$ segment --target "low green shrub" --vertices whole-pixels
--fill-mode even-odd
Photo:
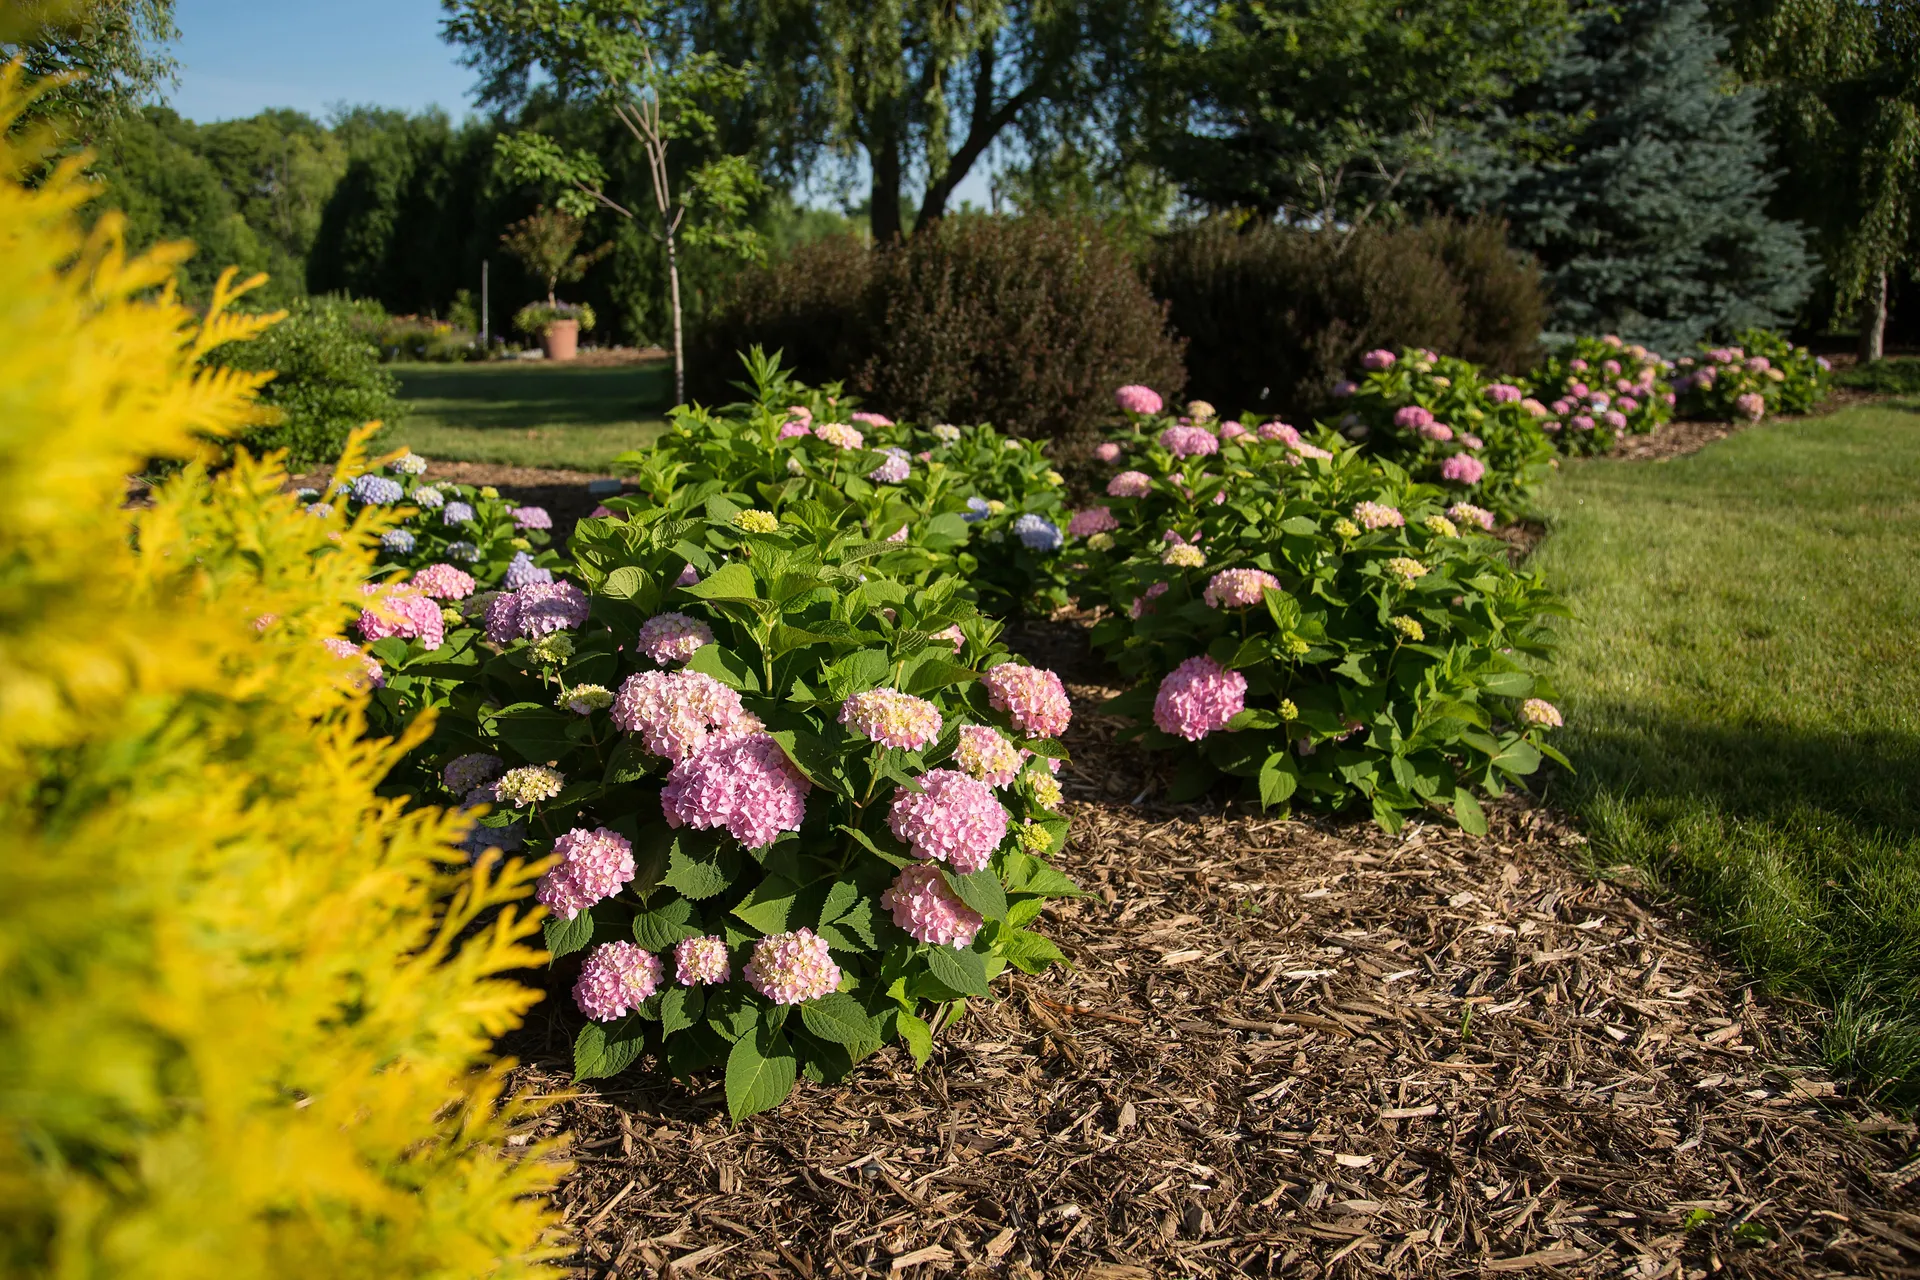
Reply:
[[[259,451],[286,449],[290,466],[307,467],[330,463],[341,454],[351,431],[368,422],[393,422],[403,412],[396,380],[380,366],[380,353],[375,337],[386,315],[377,305],[330,297],[295,300],[286,318],[257,338],[222,349],[216,358],[222,366],[245,371],[275,371],[258,398],[279,420],[253,429],[244,437],[247,447]]]
[[[485,351],[479,346],[477,333],[471,329],[464,329],[452,323],[414,316],[396,316],[389,319],[379,331],[378,343],[384,359],[391,361],[461,363],[485,359]]]
[[[1677,359],[1674,386],[1682,416],[1716,420],[1757,421],[1769,413],[1808,413],[1825,397],[1830,378],[1830,363],[1774,332],[1752,328],[1737,335],[1734,346],[1702,347],[1697,354]]]
[[[592,307],[586,303],[556,303],[534,302],[521,307],[513,316],[513,325],[516,331],[532,337],[544,336],[555,323],[567,320],[577,321],[581,332],[591,331],[595,326],[597,317]]]
[[[692,519],[661,507],[582,522],[573,544],[581,580],[499,596],[486,609],[487,656],[438,722],[432,744],[447,790],[471,804],[494,802],[479,841],[559,855],[538,889],[555,958],[584,953],[573,998],[589,1021],[575,1040],[575,1078],[615,1074],[652,1048],[677,1075],[723,1066],[728,1106],[736,1119],[779,1103],[798,1079],[836,1080],[884,1044],[901,1040],[924,1063],[948,1004],[979,995],[1008,964],[1035,973],[1062,957],[1031,925],[1049,898],[1079,892],[1044,860],[1068,834],[1051,768],[1070,712],[1058,678],[1012,662],[951,575],[917,587],[882,571],[893,547],[806,499],[776,515],[712,494]]]
[[[1401,468],[1325,434],[1317,445],[1276,423],[1255,431],[1222,429],[1213,450],[1195,449],[1197,424],[1136,438],[1119,454],[1104,531],[1087,534],[1085,548],[1110,609],[1092,639],[1135,685],[1106,708],[1132,720],[1145,747],[1179,754],[1171,797],[1189,798],[1231,775],[1266,805],[1365,806],[1390,831],[1418,810],[1448,811],[1469,831],[1486,829],[1475,792],[1494,795],[1534,772],[1543,756],[1561,759],[1541,735],[1560,720],[1547,685],[1532,669],[1551,649],[1547,620],[1566,611],[1538,574],[1512,569],[1488,512],[1460,501],[1457,491],[1417,483]]]
[[[1627,344],[1616,335],[1578,338],[1555,349],[1525,380],[1534,399],[1547,403],[1554,416],[1545,426],[1563,452],[1574,454],[1602,453],[1611,449],[1619,436],[1648,434],[1671,419],[1677,396],[1666,380],[1674,365],[1640,344]]]
[[[1851,389],[1886,395],[1920,395],[1920,359],[1909,357],[1895,357],[1853,366],[1835,375],[1834,382]]]
[[[1414,227],[1334,233],[1264,224],[1240,225],[1220,218],[1165,237],[1156,247],[1148,267],[1155,296],[1167,300],[1174,331],[1187,341],[1188,388],[1230,413],[1306,417],[1328,408],[1327,389],[1369,349],[1420,346],[1449,351],[1480,364],[1517,371],[1532,363],[1546,304],[1538,273],[1529,260],[1508,250],[1500,223],[1437,221]]]

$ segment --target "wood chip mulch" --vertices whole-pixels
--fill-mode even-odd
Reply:
[[[1884,1114],[1815,1065],[1800,1011],[1758,998],[1670,917],[1621,884],[1582,874],[1583,838],[1546,808],[1496,804],[1490,838],[1425,824],[1391,837],[1370,826],[1279,820],[1217,806],[1153,807],[1140,753],[1113,743],[1115,724],[1088,713],[1102,692],[1079,685],[1067,786],[1075,837],[1061,863],[1092,894],[1042,921],[1074,967],[999,983],[943,1033],[924,1072],[890,1048],[836,1087],[803,1086],[784,1107],[730,1127],[716,1080],[683,1087],[641,1068],[557,1103],[527,1135],[571,1131],[577,1168],[559,1191],[582,1277],[891,1275],[1134,1278],[1290,1275],[1840,1276],[1920,1274],[1920,1149],[1913,1124]],[[528,1087],[565,1094],[573,1014],[562,983],[514,1044]]]

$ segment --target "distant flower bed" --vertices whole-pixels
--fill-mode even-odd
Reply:
[[[1674,366],[1656,353],[1611,334],[1600,338],[1581,338],[1554,351],[1545,362],[1530,373],[1527,380],[1534,399],[1546,405],[1552,418],[1544,425],[1562,451],[1576,455],[1608,452],[1621,436],[1649,434],[1672,417],[1677,397],[1667,380]]]
[[[1702,347],[1696,354],[1676,360],[1674,387],[1684,416],[1751,422],[1776,413],[1807,413],[1825,396],[1830,384],[1830,364],[1824,359],[1765,330],[1751,330],[1741,333],[1734,345]]]

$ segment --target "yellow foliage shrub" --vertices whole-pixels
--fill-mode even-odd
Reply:
[[[556,1227],[544,1192],[564,1167],[538,1144],[509,1156],[504,1134],[526,1108],[501,1096],[503,1063],[485,1064],[489,1045],[538,997],[509,974],[542,961],[523,902],[536,867],[495,861],[471,872],[454,846],[467,823],[444,810],[407,810],[374,790],[408,743],[365,740],[359,662],[322,646],[355,616],[380,524],[304,515],[275,466],[245,458],[218,479],[191,465],[142,510],[125,510],[126,477],[150,457],[194,457],[197,440],[229,434],[252,419],[258,377],[198,368],[202,353],[263,325],[220,310],[238,291],[227,282],[204,320],[177,304],[168,283],[183,246],[128,258],[112,215],[84,234],[73,213],[91,194],[75,160],[25,187],[41,156],[12,129],[29,97],[17,66],[0,71],[0,1250],[0,1274],[72,1277],[499,1277],[553,1274]]]

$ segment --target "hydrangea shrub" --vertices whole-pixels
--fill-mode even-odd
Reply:
[[[896,1039],[924,1062],[946,1005],[982,994],[1008,965],[1036,973],[1062,956],[1033,926],[1048,899],[1079,892],[1047,861],[1067,839],[1055,769],[1071,710],[1058,678],[1011,659],[953,577],[917,585],[879,571],[896,546],[833,520],[727,514],[718,496],[694,519],[660,508],[582,522],[574,541],[580,583],[566,600],[490,606],[484,660],[439,721],[432,744],[446,794],[490,807],[475,844],[550,851],[556,859],[538,887],[553,955],[579,958],[574,1001],[589,1020],[575,1042],[578,1078],[611,1075],[652,1051],[677,1075],[723,1067],[730,1110],[737,1118],[779,1103],[800,1076],[827,1081]]]
[[[1649,434],[1673,417],[1676,395],[1668,380],[1675,366],[1657,353],[1612,334],[1599,337],[1582,337],[1557,347],[1525,380],[1535,401],[1545,404],[1552,414],[1543,424],[1563,451],[1574,454],[1605,453],[1621,436]]]
[[[1767,330],[1753,329],[1740,333],[1734,344],[1716,347],[1703,344],[1698,353],[1677,360],[1673,387],[1678,394],[1680,411],[1688,417],[1752,422],[1774,413],[1808,413],[1825,397],[1830,384],[1830,366],[1824,357],[1815,357],[1809,350]]]

